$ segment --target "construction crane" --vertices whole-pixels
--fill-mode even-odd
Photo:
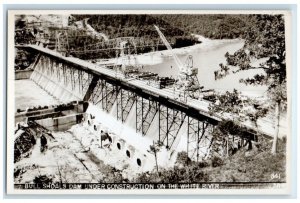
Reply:
[[[116,72],[116,76],[119,69],[120,69],[122,74],[126,77],[131,73],[136,71],[136,70],[140,68],[140,66],[137,61],[137,50],[135,41],[133,37],[119,37],[121,38],[116,38],[117,41],[115,49],[116,49],[116,54],[115,63],[113,68],[114,68]]]
[[[174,52],[168,41],[160,30],[155,24],[154,26],[160,37],[163,42],[169,51],[170,51],[179,70],[177,81],[175,85],[175,86],[180,93],[183,93],[183,96],[186,101],[187,96],[196,99],[200,98],[201,93],[201,89],[197,75],[198,73],[198,68],[193,67],[193,59],[191,55],[190,54],[186,60],[185,64],[183,64]]]

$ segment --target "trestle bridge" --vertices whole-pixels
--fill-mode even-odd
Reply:
[[[125,78],[122,74],[110,69],[76,58],[70,57],[66,57],[52,50],[35,45],[18,45],[16,48],[38,53],[37,59],[33,65],[34,71],[31,76],[31,80],[47,90],[49,94],[64,102],[75,100],[81,100],[88,101],[94,105],[109,113],[115,108],[114,116],[124,124],[127,120],[130,113],[134,111],[135,117],[135,130],[142,136],[148,136],[149,133],[157,135],[151,135],[154,142],[161,146],[165,146],[169,150],[174,150],[177,145],[177,137],[183,134],[186,135],[186,149],[188,156],[198,161],[202,156],[208,156],[212,148],[217,153],[221,153],[216,145],[227,145],[228,146],[229,139],[226,144],[226,139],[218,140],[212,136],[215,126],[223,119],[219,116],[210,114],[208,110],[209,102],[203,100],[188,98],[184,101],[179,100],[179,93],[170,88],[159,89],[148,85],[146,81],[130,78]],[[258,129],[253,125],[247,124],[243,124],[247,131],[243,132],[240,136],[230,137],[232,146],[237,140],[241,143],[251,140],[257,141],[258,134],[271,135],[268,131],[268,127]],[[150,127],[155,124],[157,126],[156,131],[149,132]]]

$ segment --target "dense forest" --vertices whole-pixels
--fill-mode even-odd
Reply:
[[[218,39],[223,39],[227,38],[229,39],[241,37],[248,26],[247,21],[250,15],[239,15],[217,14],[203,14],[199,15],[193,14],[189,15],[185,14],[165,14],[161,15],[73,15],[74,20],[81,20],[85,18],[89,18],[88,22],[98,31],[104,33],[111,38],[126,36],[143,37],[148,38],[158,38],[158,35],[153,26],[156,25],[160,27],[168,40],[168,37],[173,44],[177,37],[190,38],[192,34],[199,34],[209,38]]]
[[[170,23],[157,17],[150,15],[73,15],[72,21],[82,20],[88,18],[88,23],[98,32],[105,34],[109,39],[120,37],[129,37],[143,38],[144,41],[146,41],[146,44],[156,44],[157,41],[160,41],[160,37],[154,27],[156,24],[161,30],[170,43],[175,47],[179,47],[192,45],[198,42],[197,40],[191,36],[189,32],[186,32],[174,26],[170,25]],[[72,24],[71,20],[70,24]]]
[[[163,33],[173,48],[177,48],[190,46],[200,42],[191,34],[199,34],[205,37],[215,39],[224,39],[243,38],[247,29],[252,26],[247,19],[252,16],[246,15],[210,14],[203,14],[199,15],[193,14],[189,15],[185,14],[164,14],[162,15],[72,15],[70,22],[71,25],[74,22],[88,18],[88,22],[97,32],[105,34],[109,38],[126,37],[131,36],[139,39],[137,51],[139,53],[143,53],[155,50],[161,50],[166,49],[153,25],[157,25]]]
[[[186,33],[198,34],[208,38],[217,39],[229,39],[238,38],[243,36],[246,29],[249,25],[247,23],[247,19],[251,16],[247,15],[239,15],[217,14],[203,14],[199,15],[194,14],[188,15],[184,14],[178,15],[169,14],[171,15],[156,15],[154,16],[166,22],[170,23],[171,26],[176,27],[182,30]]]

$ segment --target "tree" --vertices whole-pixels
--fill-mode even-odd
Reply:
[[[286,108],[287,97],[286,90],[286,64],[285,57],[286,53],[285,48],[285,44],[284,15],[250,15],[248,25],[250,25],[244,34],[245,42],[244,46],[233,54],[226,53],[227,63],[226,65],[220,64],[220,69],[215,72],[215,79],[219,79],[224,77],[231,72],[236,73],[241,71],[254,70],[252,69],[261,70],[261,73],[259,73],[250,78],[240,80],[240,82],[249,85],[266,85],[269,98],[270,98],[271,104],[269,108],[275,108],[275,131],[272,148],[272,153],[275,154],[276,152],[279,129],[280,112]],[[254,65],[253,61],[260,60],[264,61],[258,65]]]
[[[242,96],[242,94],[235,89],[231,92],[227,91],[223,94],[219,94],[215,95],[215,100],[214,104],[210,104],[208,108],[211,115],[217,113],[222,116],[222,120],[217,126],[213,134],[214,138],[218,140],[225,138],[226,142],[227,156],[229,155],[229,137],[240,136],[244,141],[244,132],[247,131],[247,127],[241,124],[245,121],[251,121],[255,126],[257,128],[256,135],[258,134],[258,127],[257,123],[258,119],[264,117],[268,113],[268,109],[260,102],[250,98]],[[248,150],[252,150],[252,141],[247,136]]]
[[[157,154],[159,151],[159,144],[155,144],[154,140],[153,142],[153,145],[150,145],[150,153],[154,154],[156,166],[156,170],[159,177],[158,165],[157,160]]]

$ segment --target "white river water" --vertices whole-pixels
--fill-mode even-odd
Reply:
[[[174,49],[174,51],[183,64],[184,64],[188,55],[193,55],[193,65],[198,68],[198,78],[201,86],[204,86],[205,89],[214,89],[217,91],[232,91],[234,88],[244,93],[249,95],[262,96],[266,90],[266,86],[249,86],[239,83],[239,79],[246,78],[258,73],[258,70],[253,70],[243,71],[236,74],[231,74],[220,80],[215,81],[213,72],[219,69],[219,64],[221,63],[225,64],[226,60],[225,56],[226,52],[233,53],[243,47],[244,41],[240,39],[228,40],[213,40],[202,38],[203,39],[202,43],[194,46],[181,49]],[[138,56],[138,63],[145,63],[143,70],[157,73],[161,76],[171,76],[176,78],[178,73],[178,68],[170,52],[166,51],[155,53],[150,53],[142,56]]]

